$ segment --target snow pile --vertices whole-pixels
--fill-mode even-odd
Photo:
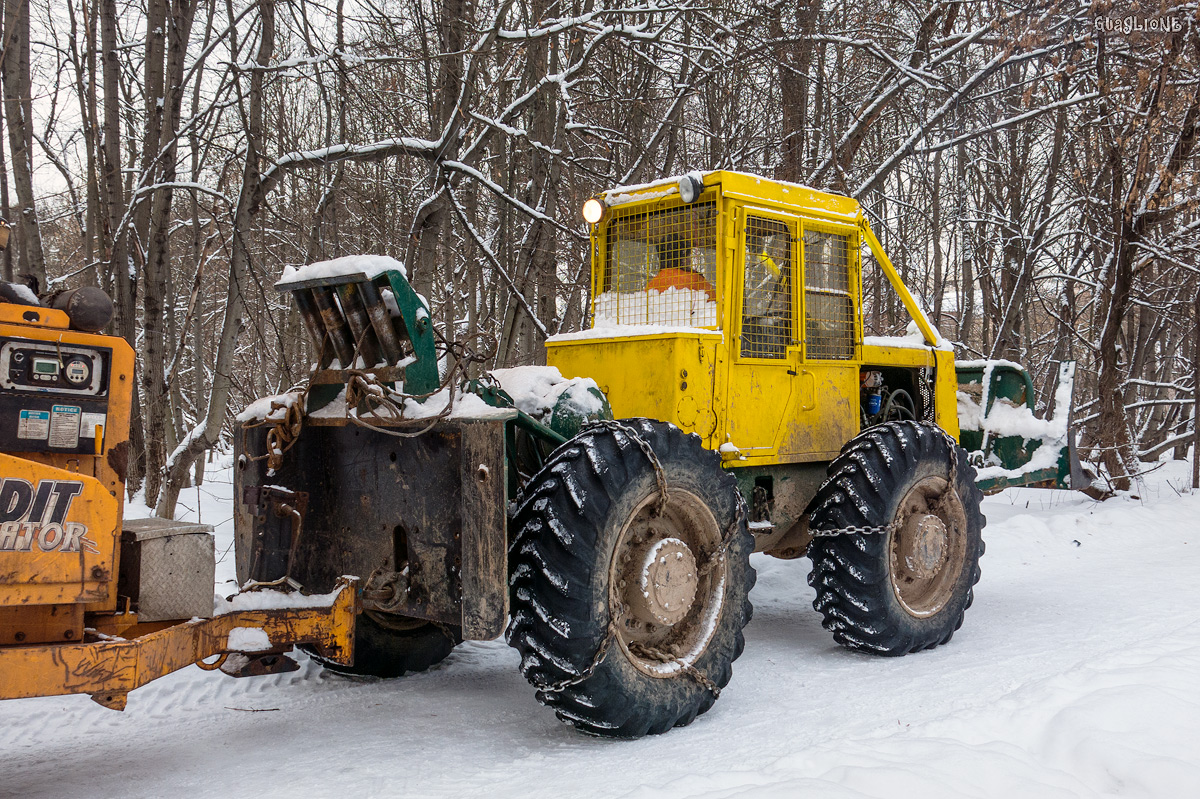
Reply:
[[[284,394],[264,397],[256,400],[249,405],[235,417],[236,421],[242,424],[269,421],[282,421],[285,417],[288,409],[294,405],[301,397],[301,392],[293,391]]]
[[[812,607],[808,559],[783,561],[755,554],[754,614],[732,680],[712,709],[689,726],[635,741],[601,741],[577,734],[534,700],[534,691],[519,673],[519,656],[501,640],[465,642],[433,670],[396,679],[346,679],[331,675],[298,651],[299,671],[240,680],[188,667],[132,692],[125,713],[114,713],[79,695],[0,702],[0,747],[5,752],[0,797],[217,797],[254,795],[458,797],[483,794],[494,799],[702,799],[973,797],[1153,797],[1186,799],[1200,783],[1200,556],[1200,492],[1188,492],[1190,463],[1164,460],[1148,477],[1138,500],[1125,493],[1100,504],[1076,492],[1011,488],[985,500],[983,576],[962,627],[946,646],[900,658],[876,658],[847,652],[834,644]],[[218,554],[232,545],[232,461],[226,454],[208,471],[203,487],[184,491],[185,519],[216,522]],[[219,590],[229,594],[233,552],[218,564]],[[405,744],[395,746],[397,717],[406,723]]]
[[[282,277],[275,285],[278,290],[308,280],[335,278],[363,274],[370,280],[388,270],[397,271],[407,278],[406,268],[401,262],[388,256],[372,255],[353,255],[319,262],[296,268],[285,266]]]
[[[557,368],[552,366],[527,366],[494,370],[490,373],[500,383],[501,387],[513,400],[519,410],[541,421],[548,420],[557,404],[565,396],[570,410],[582,417],[591,417],[603,411],[602,393],[594,380],[590,378],[564,378]]]
[[[664,291],[605,292],[595,298],[594,327],[613,327],[625,325],[657,325],[699,327],[717,326],[717,303],[711,300],[705,291],[671,286]]]
[[[867,346],[889,347],[907,349],[926,349],[930,348],[915,321],[910,321],[906,327],[906,332],[904,336],[865,336],[862,343]],[[935,349],[946,351],[953,351],[953,347],[950,341],[942,336],[935,326],[930,322],[931,328],[934,332],[936,341]]]
[[[476,394],[458,389],[452,390],[447,387],[422,400],[398,394],[388,393],[385,398],[400,405],[403,420],[422,420],[444,415],[447,419],[493,419],[498,420],[510,418],[514,415],[511,410],[488,405]],[[326,405],[309,414],[314,419],[340,419],[353,417],[373,426],[382,426],[396,421],[386,408],[380,408],[375,414],[367,413],[360,414],[356,408],[348,408],[344,386],[337,396]],[[453,407],[447,411],[453,395]],[[383,391],[376,391],[377,396],[384,396]]]
[[[269,637],[263,629],[250,627],[237,627],[232,629],[228,635],[226,647],[229,652],[264,652],[273,648]]]

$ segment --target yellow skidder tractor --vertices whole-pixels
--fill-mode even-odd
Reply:
[[[111,319],[112,303],[100,289],[84,288],[58,293],[45,306],[26,286],[0,283],[0,699],[85,693],[104,706],[123,710],[129,691],[168,673],[216,655],[209,668],[220,668],[237,676],[268,673],[295,667],[282,653],[296,643],[306,643],[332,662],[352,662],[357,582],[343,579],[321,597],[254,589],[233,597],[227,613],[214,616],[214,550],[210,527],[153,519],[122,523],[135,354],[124,339],[97,334]],[[7,226],[0,223],[0,249],[7,243]]]
[[[955,358],[902,282],[853,199],[720,170],[605,192],[583,208],[592,236],[591,329],[550,339],[546,366],[498,370],[469,383],[439,369],[439,347],[428,309],[397,262],[373,255],[313,264],[285,276],[276,287],[291,293],[319,356],[305,387],[257,402],[241,415],[235,494],[239,579],[329,593],[346,573],[363,579],[353,663],[313,652],[333,670],[388,676],[428,668],[462,641],[506,635],[540,701],[581,730],[598,736],[635,737],[686,724],[714,705],[741,651],[755,574],[748,557],[757,550],[782,558],[811,557],[816,610],[842,646],[882,655],[901,655],[946,643],[963,622],[983,554],[981,496],[958,436]],[[864,336],[863,250],[868,250],[912,320],[908,337]],[[461,364],[470,353],[450,346],[446,363]]]

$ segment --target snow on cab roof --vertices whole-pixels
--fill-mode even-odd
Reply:
[[[695,170],[684,174],[667,177],[651,182],[619,186],[605,191],[600,194],[607,206],[611,207],[638,201],[665,197],[678,193],[678,185],[681,179],[688,175],[695,176],[707,184],[707,180],[710,176],[719,175],[721,180],[752,181],[756,183],[767,182],[783,188],[786,194],[790,188],[810,193],[816,199],[851,204],[855,209],[854,213],[842,215],[857,216],[858,203],[851,198],[823,191],[807,185],[774,179],[766,176],[732,170],[717,170],[701,171]],[[827,209],[822,209],[829,213],[837,213]]]

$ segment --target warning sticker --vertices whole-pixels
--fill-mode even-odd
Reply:
[[[103,438],[104,430],[106,423],[106,414],[102,413],[93,413],[85,412],[81,414],[80,429],[80,438],[86,438],[91,439],[95,437],[97,428],[100,428],[100,437]]]
[[[48,444],[52,447],[73,449],[78,447],[81,410],[79,406],[55,405],[52,408]]]
[[[21,410],[19,420],[17,437],[24,439],[34,439],[43,440],[48,437],[50,430],[50,413],[45,411],[31,410]]]

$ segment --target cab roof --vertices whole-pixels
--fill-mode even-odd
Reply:
[[[729,170],[686,173],[701,179],[706,188],[719,185],[721,196],[750,204],[769,204],[783,207],[798,213],[814,213],[856,222],[861,213],[859,202],[848,197],[818,190],[804,185],[782,181],[748,173]],[[685,175],[677,175],[648,183],[622,186],[602,192],[600,196],[607,207],[652,201],[678,194],[678,184]]]

